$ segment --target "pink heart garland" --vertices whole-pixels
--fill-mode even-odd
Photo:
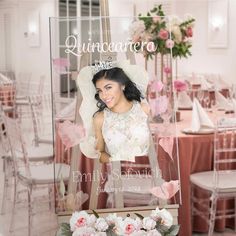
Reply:
[[[161,96],[156,99],[156,112],[157,116],[159,114],[165,113],[168,107],[168,100],[167,96],[163,95],[165,96]]]
[[[168,182],[164,182],[161,186],[155,187],[151,189],[150,190],[151,193],[157,197],[163,199],[169,199],[175,195],[179,190],[180,189],[179,180],[172,180]]]
[[[164,137],[160,139],[159,142],[160,146],[163,148],[166,153],[168,153],[168,154],[173,161],[173,157],[172,154],[173,150],[174,138],[172,137]]]
[[[61,139],[62,142],[65,146],[65,150],[76,145],[80,143],[82,138],[85,136],[85,132],[83,127],[79,125],[74,124],[68,120],[67,120],[62,123],[59,124],[58,129],[58,134]]]
[[[150,82],[150,87],[151,91],[154,91],[161,92],[164,86],[162,82],[160,81],[154,80]]]

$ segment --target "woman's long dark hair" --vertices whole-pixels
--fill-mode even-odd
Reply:
[[[143,97],[139,89],[137,88],[135,83],[131,81],[131,79],[127,76],[123,70],[123,69],[116,67],[109,69],[105,69],[98,72],[94,75],[92,81],[95,87],[97,82],[97,81],[103,78],[109,80],[117,82],[124,86],[125,86],[124,93],[125,96],[128,101],[136,101],[141,102],[141,98],[143,98]],[[95,94],[95,98],[97,101],[97,107],[99,108],[98,112],[103,110],[107,107],[105,103],[99,98],[99,94],[97,93]]]

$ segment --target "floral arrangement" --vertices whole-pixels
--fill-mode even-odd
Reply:
[[[136,219],[131,218],[129,215],[124,219],[118,216],[114,213],[109,215],[105,218],[100,217],[95,211],[90,215],[85,211],[75,212],[73,213],[69,223],[62,223],[58,231],[56,236],[100,236],[104,235],[119,236],[117,235],[126,236],[160,236],[164,235],[173,236],[178,234],[179,229],[179,225],[173,225],[173,218],[171,214],[165,209],[159,210],[161,209],[157,208],[152,211],[150,216],[144,217],[136,213]]]
[[[186,82],[181,80],[175,80],[174,83],[174,87],[177,92],[181,92],[187,90],[188,86]]]
[[[175,16],[166,17],[162,9],[162,5],[158,6],[154,7],[151,11],[147,13],[147,16],[143,16],[139,15],[138,20],[133,23],[130,29],[131,39],[133,48],[137,52],[142,52],[146,59],[152,59],[153,55],[160,53],[161,55],[170,54],[171,50],[174,58],[178,58],[187,57],[191,55],[190,49],[192,46],[193,28],[195,19],[191,15],[186,15],[184,21]]]

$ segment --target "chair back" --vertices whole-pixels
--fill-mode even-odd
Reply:
[[[17,92],[17,96],[27,96],[30,90],[30,86],[32,75],[32,73],[28,72],[20,72],[18,76],[16,82],[17,80],[16,86]]]
[[[223,187],[227,192],[230,188],[234,188],[235,184],[231,184],[231,180],[226,178],[234,177],[234,182],[236,178],[236,118],[222,118],[217,120],[215,131],[214,140],[214,186],[216,190]]]
[[[26,174],[29,178],[31,175],[29,165],[29,161],[26,149],[26,145],[24,140],[22,134],[19,122],[19,120],[8,117],[5,115],[3,115],[4,123],[6,126],[7,137],[9,141],[11,154],[13,160],[14,166],[15,171],[17,172],[19,168],[24,168]],[[19,155],[23,157],[22,159],[16,157],[19,156]]]
[[[38,94],[36,95],[32,95],[28,97],[29,101],[30,107],[31,116],[33,124],[34,138],[35,145],[37,146],[39,142],[40,136],[47,136],[47,137],[52,139],[53,128],[52,119],[52,103],[51,94]]]
[[[2,150],[3,151],[2,156],[3,156],[9,152],[10,151],[10,147],[8,137],[7,139],[6,125],[4,121],[4,114],[3,107],[0,101],[0,141],[1,145],[0,150]]]

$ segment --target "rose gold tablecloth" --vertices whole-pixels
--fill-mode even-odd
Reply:
[[[12,104],[13,98],[15,95],[15,90],[13,86],[14,85],[8,84],[10,85],[1,85],[0,83],[0,100],[3,105],[14,105]]]
[[[3,106],[9,106],[13,108],[15,104],[15,96],[16,92],[15,88],[13,84],[0,84],[0,101]],[[16,117],[15,111],[7,112],[7,115],[11,117]]]
[[[208,228],[207,224],[199,217],[194,217],[193,222],[193,227],[192,229],[191,212],[191,207],[190,194],[191,190],[190,185],[190,174],[202,171],[212,170],[213,164],[213,140],[214,136],[213,134],[195,135],[185,134],[181,132],[181,130],[190,126],[191,120],[191,111],[181,111],[181,121],[177,123],[177,134],[178,140],[181,184],[182,204],[179,209],[179,223],[181,226],[179,235],[184,236],[192,236],[192,230],[200,232],[206,232]],[[81,164],[80,169],[88,173],[93,173],[93,160],[87,158],[82,156],[80,164]],[[229,225],[232,226],[233,219],[225,221],[226,220],[216,221],[215,230],[219,231],[223,231],[225,227]],[[61,156],[67,159],[63,150],[63,146],[57,137],[56,146],[57,144],[56,160],[61,160]],[[158,155],[162,157],[159,160],[159,164],[163,169],[166,164],[167,155],[162,148],[158,148]],[[98,207],[99,208],[106,205],[104,201],[106,193],[99,194]],[[82,189],[88,192],[90,191],[91,183],[87,182],[82,184]],[[228,202],[222,202],[219,207],[234,207],[234,203]],[[196,189],[195,196],[201,196],[202,192],[200,189]],[[172,123],[168,129],[174,129],[175,127]],[[83,206],[88,209],[88,202]],[[221,116],[225,114],[221,113],[216,114]],[[66,156],[71,154],[68,151]],[[212,116],[214,115],[210,114],[208,115]]]

